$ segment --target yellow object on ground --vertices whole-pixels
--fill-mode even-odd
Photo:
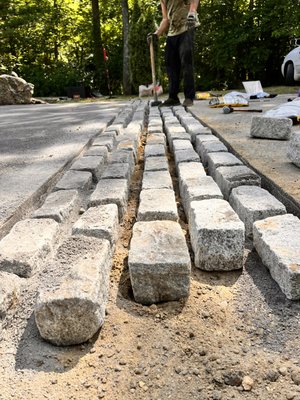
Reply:
[[[225,96],[213,98],[209,101],[209,106],[212,108],[221,108],[225,106],[237,107],[241,107],[248,106],[249,104],[248,100],[241,96],[233,95],[225,95]]]
[[[208,92],[196,92],[195,97],[196,100],[206,100],[212,97],[212,95]]]

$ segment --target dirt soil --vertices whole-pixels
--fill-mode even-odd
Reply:
[[[120,236],[115,254],[111,276],[110,296],[105,323],[99,333],[88,343],[78,346],[59,348],[44,342],[39,335],[34,320],[33,310],[38,287],[52,278],[47,262],[42,271],[25,281],[20,301],[16,303],[2,322],[0,349],[0,370],[1,382],[0,399],[7,400],[78,399],[87,400],[106,399],[110,400],[171,399],[178,400],[197,399],[202,400],[253,399],[300,400],[300,349],[299,345],[300,303],[287,300],[262,264],[250,241],[246,245],[243,271],[224,273],[204,272],[192,267],[190,296],[182,301],[146,306],[135,303],[130,285],[127,261],[130,240],[137,209],[143,169],[143,146],[141,146],[139,159],[131,186],[131,192],[126,216],[120,227]],[[174,186],[177,196],[180,222],[190,248],[188,229],[178,193],[178,186],[174,171],[173,161],[169,155]],[[63,235],[68,234],[68,226]]]

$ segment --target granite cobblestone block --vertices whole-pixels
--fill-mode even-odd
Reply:
[[[232,166],[243,165],[242,161],[232,154],[228,152],[213,152],[207,154],[207,158],[208,170],[209,174],[214,178],[215,178],[215,170],[221,166]]]
[[[91,172],[93,177],[94,181],[98,181],[100,178],[104,170],[106,164],[104,158],[101,156],[86,156],[78,159],[71,165],[70,170],[82,171],[86,171]]]
[[[49,268],[61,271],[60,276],[56,275],[51,285],[40,288],[34,311],[36,324],[43,339],[58,346],[76,345],[85,342],[94,336],[104,322],[106,305],[108,300],[109,286],[109,278],[112,261],[110,246],[108,240],[82,236],[71,236],[58,249],[57,256]]]
[[[142,189],[173,189],[173,186],[171,176],[169,172],[170,171],[145,171],[143,175],[142,185]]]
[[[165,220],[178,221],[178,216],[176,203],[174,191],[170,189],[148,189],[146,190],[142,190],[140,194],[140,202],[137,217],[137,221],[146,221]]]
[[[192,201],[198,200],[215,199],[223,199],[223,195],[218,186],[215,182],[212,177],[208,176],[201,176],[201,177],[189,179],[184,180],[181,186],[181,190],[180,192],[183,205],[187,218],[189,218],[190,205]]]
[[[36,210],[33,214],[33,218],[51,218],[60,223],[66,222],[75,212],[78,212],[80,207],[79,194],[77,190],[60,190],[49,194],[46,198],[42,206]]]
[[[118,236],[119,221],[118,214],[118,208],[116,204],[107,204],[89,208],[75,223],[72,228],[72,234],[75,235],[93,236],[101,239],[105,239],[109,241],[112,248],[114,250]]]
[[[245,236],[245,230],[244,225],[227,201],[220,199],[208,199],[210,200],[194,201],[190,203],[189,226],[191,242],[195,258],[195,267],[209,271],[226,271],[239,269],[243,267],[243,259]]]
[[[150,222],[137,222],[133,228],[133,234],[130,246],[128,262],[131,282],[135,301],[142,304],[151,304],[166,301],[175,301],[187,297],[189,293],[190,283],[191,264],[188,250],[183,233],[180,226],[177,222],[169,221],[152,221]]]
[[[33,275],[37,269],[41,267],[45,261],[46,257],[51,257],[53,254],[54,248],[59,232],[59,224],[52,219],[26,219],[15,224],[10,233],[3,238],[0,242],[0,270],[18,275],[18,276],[27,278]]]
[[[93,193],[91,194],[88,206],[93,207],[100,205],[109,204],[116,204],[118,207],[118,211],[119,219],[121,222],[126,211],[128,198],[128,183],[126,179],[104,179],[99,181]]]
[[[252,237],[253,229],[253,224],[255,221],[282,214],[286,214],[286,210],[285,206],[266,190],[255,186],[239,186],[239,187],[232,189],[229,201],[232,207],[239,216],[239,218],[245,223],[246,236]]]
[[[54,188],[54,191],[59,190],[71,190],[73,189],[83,191],[88,190],[91,188],[92,184],[92,173],[87,171],[78,171],[68,170],[57,183]]]
[[[215,179],[221,190],[223,194],[225,199],[228,200],[232,189],[236,187],[245,185],[256,186],[261,186],[261,178],[256,173],[246,166],[226,166],[217,168],[215,174]]]
[[[286,214],[267,218],[253,223],[253,240],[254,246],[263,263],[269,270],[271,275],[287,298],[291,300],[300,300],[300,219],[291,214]]]

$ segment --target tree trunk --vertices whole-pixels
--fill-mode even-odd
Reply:
[[[100,24],[100,15],[99,0],[92,0],[92,16],[93,28],[92,35],[93,33],[94,56],[95,73],[94,78],[94,88],[99,90],[103,89],[103,79],[104,63],[102,49],[101,31]]]
[[[126,95],[130,95],[131,93],[130,75],[129,58],[129,19],[128,4],[128,0],[122,0],[122,10],[123,32],[123,86],[124,94]]]

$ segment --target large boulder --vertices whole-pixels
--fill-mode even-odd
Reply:
[[[0,76],[0,105],[26,104],[30,104],[33,92],[34,86],[30,83],[28,83],[23,79],[19,77],[4,74]]]

